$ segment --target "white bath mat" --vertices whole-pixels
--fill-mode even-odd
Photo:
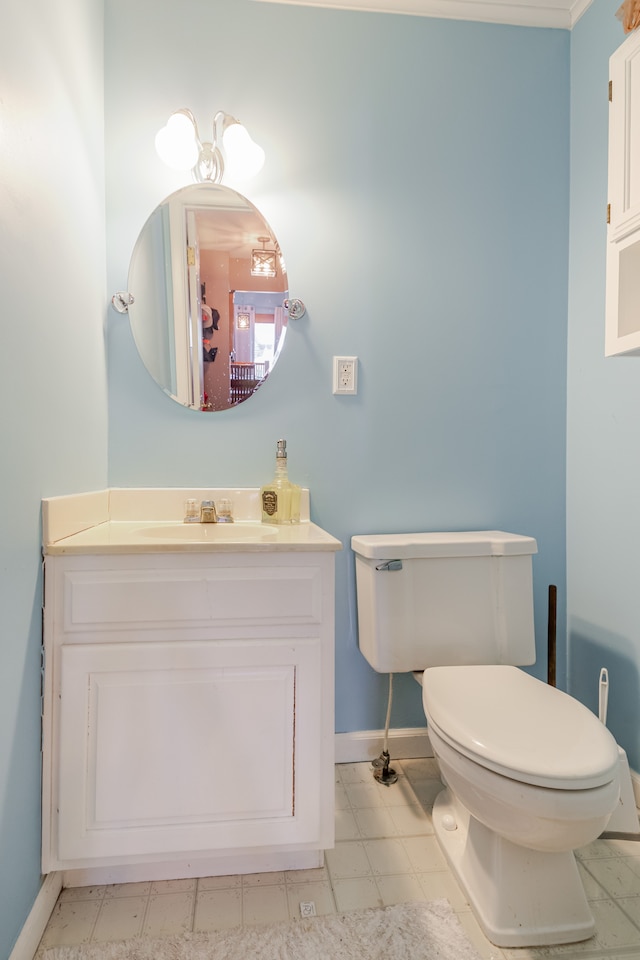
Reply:
[[[196,933],[151,940],[139,938],[117,942],[53,948],[46,951],[43,960],[479,960],[479,956],[465,935],[448,901],[438,900],[424,903],[417,902],[337,915],[332,915],[264,926],[252,926],[205,934]]]

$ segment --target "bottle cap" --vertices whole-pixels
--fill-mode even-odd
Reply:
[[[280,439],[277,443],[277,451],[276,458],[287,458],[286,447],[286,440]]]

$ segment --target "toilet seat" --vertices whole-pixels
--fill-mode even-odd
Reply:
[[[474,762],[508,778],[530,784],[560,790],[590,789],[610,782],[617,776],[619,757],[616,741],[607,729],[588,708],[563,692],[532,677],[516,667],[505,665],[429,667],[422,676],[423,702],[428,724],[445,742]]]

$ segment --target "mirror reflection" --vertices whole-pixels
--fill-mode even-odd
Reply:
[[[286,269],[277,240],[261,213],[243,196],[222,185],[207,183],[182,188],[160,204],[148,219],[134,248],[127,287],[134,300],[128,310],[135,343],[147,370],[165,392],[182,405],[205,412],[225,410],[253,396],[269,376],[283,348],[289,315],[283,305],[288,296]]]

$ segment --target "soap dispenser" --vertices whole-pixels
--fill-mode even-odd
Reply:
[[[287,463],[286,440],[280,439],[277,443],[275,474],[272,482],[262,487],[260,493],[262,509],[262,522],[274,524],[289,524],[300,523],[300,487],[289,480]]]

